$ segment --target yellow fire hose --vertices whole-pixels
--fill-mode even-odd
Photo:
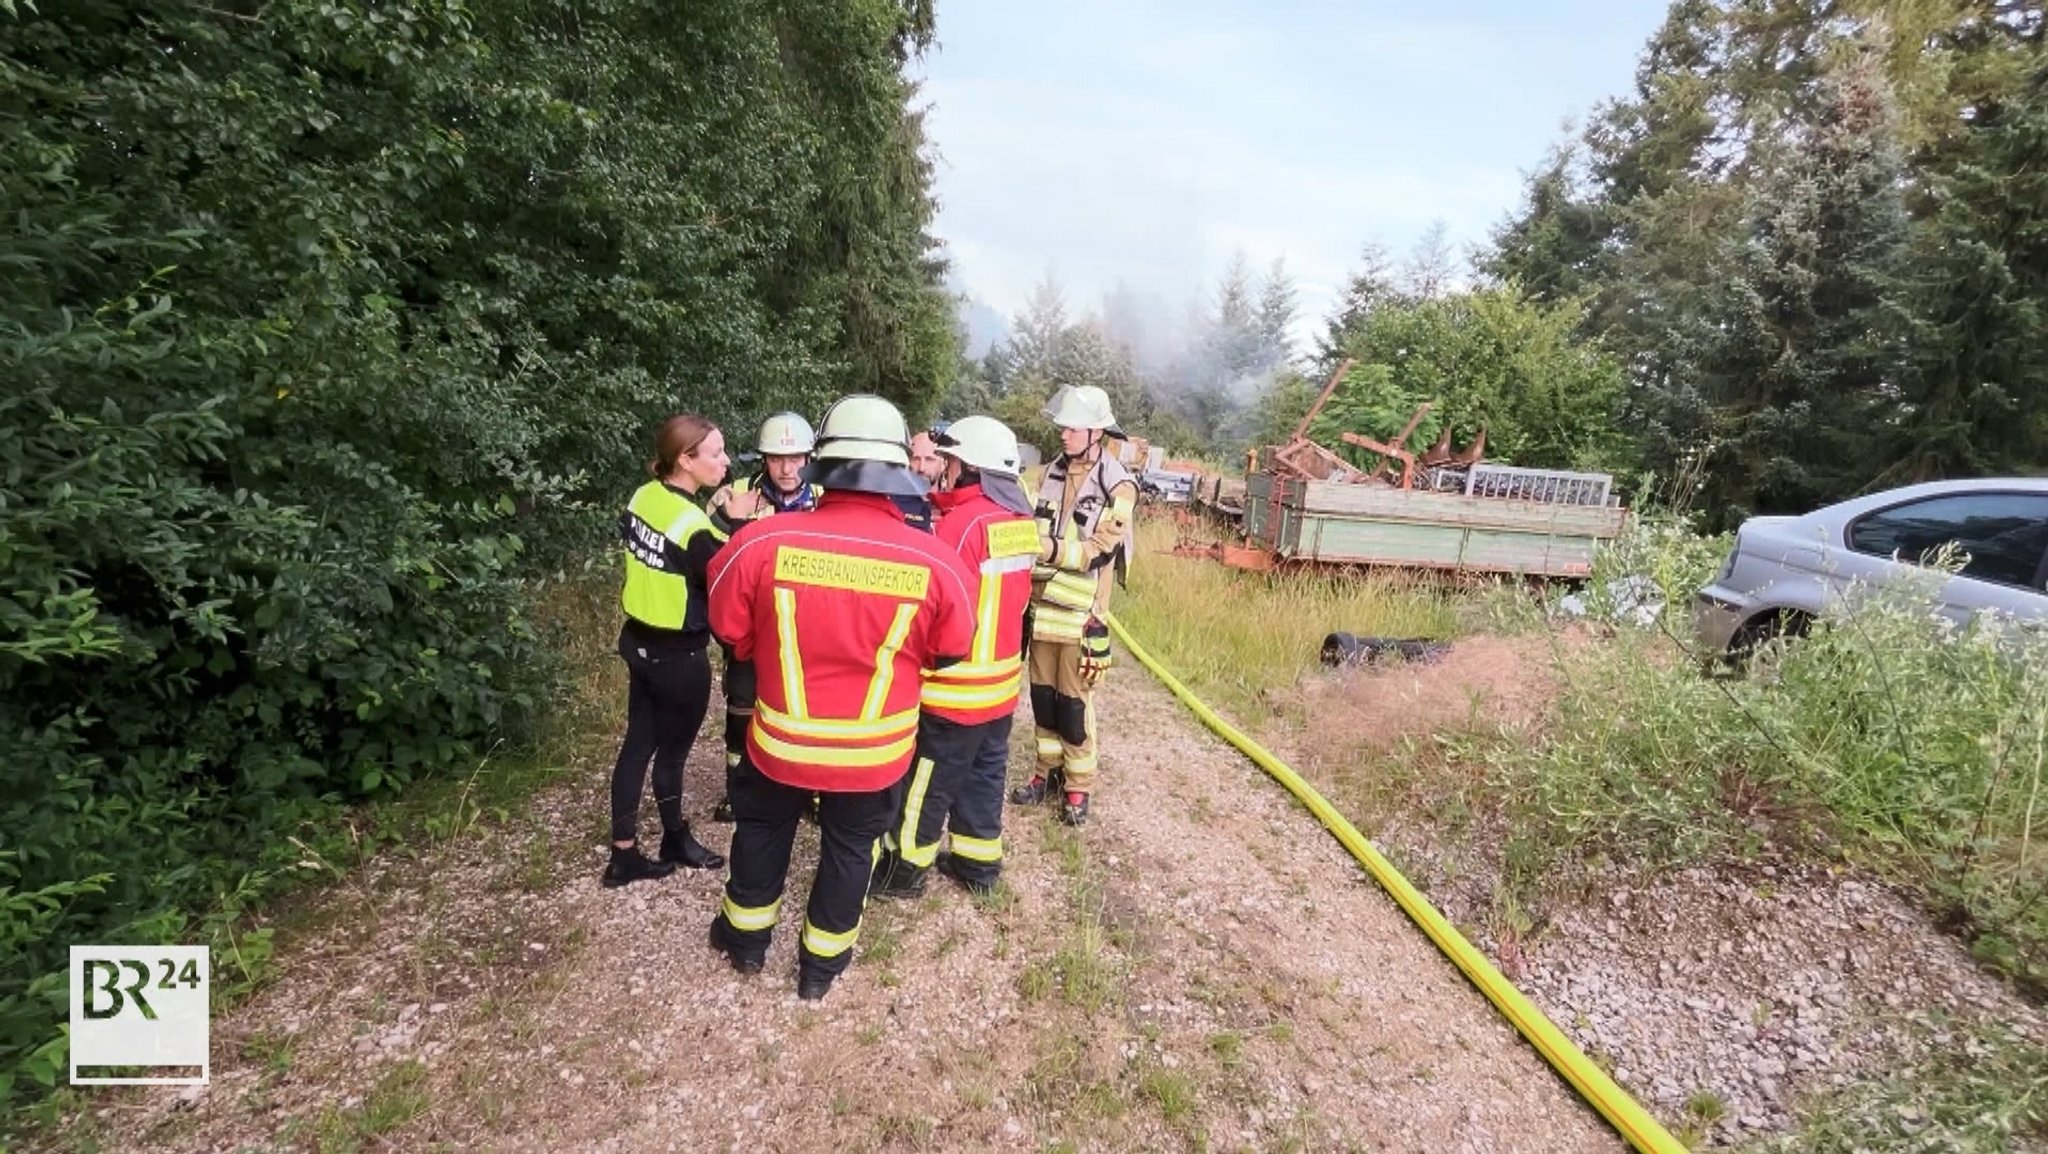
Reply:
[[[1113,615],[1106,622],[1121,644],[1203,722],[1286,787],[1321,821],[1406,913],[1581,1096],[1597,1110],[1637,1150],[1647,1154],[1687,1154],[1682,1145],[1566,1037],[1398,872],[1343,815],[1293,770],[1210,709],[1144,649]]]

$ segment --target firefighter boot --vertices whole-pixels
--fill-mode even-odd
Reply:
[[[912,899],[924,896],[927,882],[925,869],[912,865],[893,852],[885,852],[875,870],[870,887],[870,893],[881,898]]]
[[[1013,789],[1010,795],[1011,803],[1018,805],[1031,805],[1043,803],[1047,798],[1059,796],[1063,782],[1063,769],[1056,767],[1048,772],[1035,773],[1028,782]]]
[[[1078,827],[1086,823],[1089,810],[1089,794],[1084,792],[1068,791],[1064,794],[1064,801],[1059,819],[1065,824]]]
[[[725,922],[723,916],[716,916],[711,924],[709,934],[709,943],[712,948],[725,955],[733,969],[744,975],[759,974],[765,965],[765,956],[738,952],[738,948],[727,935]]]
[[[725,864],[724,857],[704,846],[693,837],[686,821],[680,829],[665,833],[660,850],[660,860],[693,869],[721,869]]]
[[[995,883],[992,878],[978,876],[963,868],[958,858],[949,852],[937,856],[934,868],[952,879],[976,896],[988,896],[995,891]]]
[[[834,981],[835,975],[815,971],[800,967],[797,994],[801,1001],[818,1001],[823,999],[829,991]]]

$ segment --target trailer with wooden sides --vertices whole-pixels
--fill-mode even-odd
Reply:
[[[1430,408],[1426,404],[1389,443],[1346,432],[1343,441],[1376,454],[1377,464],[1359,467],[1307,437],[1308,426],[1348,369],[1348,362],[1337,371],[1287,443],[1249,453],[1243,482],[1210,474],[1195,478],[1191,497],[1196,505],[1238,528],[1237,542],[1179,548],[1241,567],[1270,568],[1282,565],[1380,566],[1430,570],[1569,578],[1589,575],[1598,543],[1620,536],[1627,519],[1608,474],[1512,467],[1483,461],[1484,428],[1464,451],[1451,449],[1448,427],[1436,446],[1419,454],[1404,446]]]
[[[1603,498],[1598,504],[1490,497],[1460,491],[1440,492],[1312,479],[1259,470],[1246,479],[1242,523],[1246,544],[1278,562],[1379,566],[1555,577],[1588,576],[1598,543],[1618,536],[1626,523],[1626,511]],[[1556,474],[1552,482],[1576,482],[1589,492],[1604,487],[1598,474]],[[1553,483],[1552,493],[1568,487]]]

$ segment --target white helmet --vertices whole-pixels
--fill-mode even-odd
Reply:
[[[1122,439],[1124,434],[1115,421],[1107,393],[1097,385],[1062,386],[1042,412],[1047,420],[1057,427],[1104,431],[1107,435]]]
[[[769,417],[763,423],[759,432],[757,450],[760,454],[783,456],[806,455],[812,452],[815,442],[812,426],[801,416],[792,412],[783,412]]]
[[[970,416],[952,423],[936,436],[939,454],[953,457],[967,466],[985,473],[1017,477],[1021,467],[1021,451],[1015,434],[1001,422],[989,416]]]
[[[819,460],[863,460],[908,467],[910,431],[902,414],[893,404],[878,396],[858,394],[837,400],[825,413],[816,440],[815,454]]]

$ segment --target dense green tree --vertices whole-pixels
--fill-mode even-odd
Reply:
[[[1995,0],[1772,0],[1679,0],[1645,49],[1633,93],[1600,109],[1582,133],[1531,175],[1525,205],[1497,231],[1481,268],[1498,282],[1517,281],[1544,300],[1583,299],[1582,334],[1613,351],[1629,372],[1625,419],[1651,463],[1668,469],[1704,453],[1709,505],[1723,521],[1751,512],[1792,512],[1901,480],[2039,469],[2048,455],[2037,350],[2045,301],[2035,217],[2041,199],[2039,115],[2044,23],[2039,6]]]
[[[659,417],[688,406],[739,427],[771,407],[817,408],[836,391],[876,389],[921,413],[955,373],[951,311],[930,234],[929,172],[905,63],[933,35],[929,3],[619,0],[572,6],[545,0],[221,0],[207,4],[0,3],[0,406],[0,1100],[59,1069],[63,941],[177,938],[227,891],[250,894],[292,857],[283,834],[332,807],[471,760],[484,741],[522,736],[551,668],[527,611],[532,581],[605,539]]]

